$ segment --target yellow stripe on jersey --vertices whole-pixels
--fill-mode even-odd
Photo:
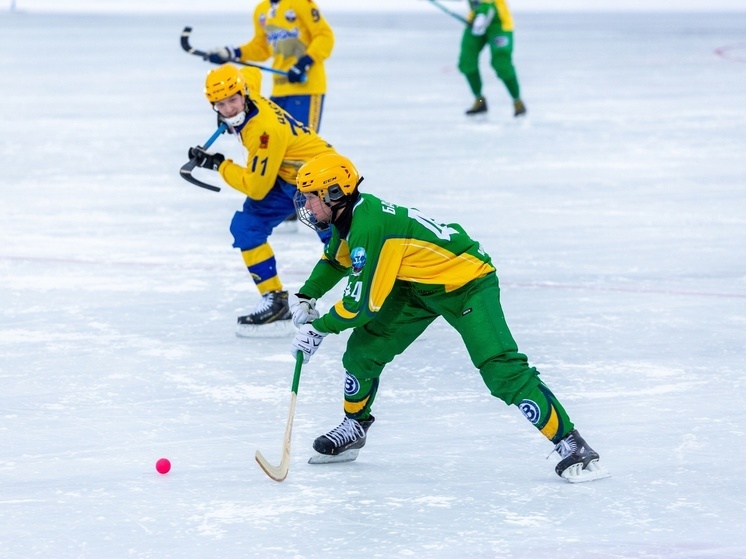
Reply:
[[[497,7],[498,16],[501,23],[502,31],[514,31],[514,24],[512,16],[508,8],[507,4],[505,0],[496,0],[495,3]]]
[[[473,279],[480,278],[495,270],[493,266],[467,253],[456,255],[438,245],[415,239],[408,239],[398,276],[401,280],[430,284],[442,284],[446,286],[446,291],[452,291],[461,287]]]
[[[371,284],[368,303],[370,311],[374,313],[379,311],[392,289],[395,281],[399,276],[399,271],[402,261],[405,244],[408,239],[387,239],[382,247]]]
[[[470,281],[480,278],[494,271],[494,267],[467,253],[456,255],[433,243],[417,239],[395,239],[386,240],[381,250],[375,273],[371,285],[369,300],[369,307],[372,312],[377,312],[381,308],[396,279],[411,282],[444,285],[447,292],[460,288]]]
[[[495,6],[502,31],[514,31],[514,22],[506,1],[507,0],[482,0],[481,4],[492,4]],[[469,24],[471,24],[476,14],[475,10],[471,10],[468,15],[467,20]]]
[[[336,254],[334,256],[335,260],[342,266],[349,269],[352,265],[349,246],[346,240],[342,240]]]
[[[343,301],[339,301],[334,305],[333,309],[340,318],[347,320],[351,320],[357,316],[358,312],[351,312],[346,309],[343,304]]]

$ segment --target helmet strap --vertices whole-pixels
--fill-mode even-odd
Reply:
[[[360,196],[360,192],[356,189],[352,194],[348,195],[333,205],[329,205],[332,211],[332,222],[340,233],[341,238],[346,238],[350,230],[353,214],[353,209]]]

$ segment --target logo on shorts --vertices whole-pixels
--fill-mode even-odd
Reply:
[[[352,271],[353,275],[358,276],[362,271],[366,263],[367,257],[365,249],[362,247],[357,247],[352,250],[350,254],[352,263]]]
[[[345,396],[352,396],[358,393],[360,389],[360,384],[357,378],[353,376],[348,372],[346,372],[345,385]]]
[[[524,399],[518,406],[520,410],[527,419],[533,424],[537,424],[541,416],[541,412],[539,407],[534,401],[530,400]]]
[[[504,48],[508,46],[510,42],[508,37],[504,36],[497,36],[494,40],[494,45],[499,48]]]

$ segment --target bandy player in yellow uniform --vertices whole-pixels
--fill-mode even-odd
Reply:
[[[215,64],[233,61],[264,61],[273,57],[272,67],[286,74],[273,73],[273,86],[270,99],[297,120],[316,132],[320,130],[324,99],[327,85],[324,61],[331,55],[334,44],[333,31],[312,0],[263,0],[256,7],[253,15],[254,35],[250,41],[237,48],[229,46],[214,49],[208,53],[208,59]],[[297,217],[294,211],[286,219],[282,229],[288,231],[297,230]]]
[[[261,78],[259,70],[252,68],[239,69],[231,64],[225,64],[208,73],[205,84],[205,95],[218,115],[219,121],[227,125],[229,132],[238,137],[248,153],[246,161],[234,161],[219,153],[210,153],[199,147],[189,149],[189,158],[195,158],[200,167],[218,172],[226,183],[247,196],[241,211],[236,212],[231,223],[230,230],[234,238],[233,246],[241,250],[243,260],[261,295],[261,299],[252,312],[238,318],[236,334],[240,336],[271,336],[293,332],[288,303],[288,293],[284,290],[277,271],[275,256],[268,239],[275,228],[291,213],[295,213],[294,198],[296,191],[296,179],[298,168],[311,158],[324,153],[336,153],[333,147],[316,133],[275,104],[259,94]],[[328,240],[330,232],[318,234],[322,242]]]
[[[237,48],[228,46],[214,49],[208,53],[210,62],[219,63],[234,61],[264,61],[273,57],[272,67],[286,74],[273,74],[273,86],[270,99],[296,119],[315,131],[319,132],[325,93],[327,85],[324,61],[331,55],[334,44],[333,31],[312,0],[263,0],[256,7],[253,15],[254,35],[250,41]]]

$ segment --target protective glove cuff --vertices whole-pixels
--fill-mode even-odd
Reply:
[[[290,295],[289,300],[289,305],[292,316],[292,320],[295,327],[299,328],[304,325],[313,321],[320,316],[319,312],[315,309],[316,301],[315,299],[299,293],[297,294]]]

